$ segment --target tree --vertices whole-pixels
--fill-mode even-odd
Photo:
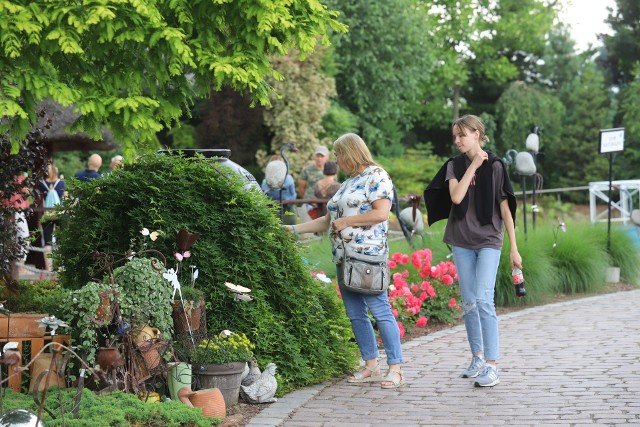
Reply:
[[[292,54],[273,59],[272,63],[275,69],[281,74],[287,76],[284,80],[270,79],[274,89],[274,98],[271,103],[271,107],[265,109],[264,118],[265,124],[273,134],[269,154],[264,150],[260,150],[256,155],[259,164],[265,165],[270,153],[278,153],[284,143],[294,143],[299,151],[294,155],[289,156],[290,166],[290,172],[295,176],[313,156],[314,149],[319,145],[325,145],[333,141],[328,139],[321,140],[319,136],[324,132],[322,121],[330,106],[330,99],[336,95],[334,79],[325,75],[321,71],[322,64],[325,53],[325,49],[317,49],[317,51],[307,57],[305,61],[299,61],[296,55]]]
[[[555,144],[550,146],[547,151],[547,162],[550,179],[554,186],[563,187],[569,187],[585,185],[590,181],[601,181],[606,179],[608,175],[608,164],[605,156],[598,153],[598,140],[599,130],[610,127],[611,121],[609,110],[609,96],[605,84],[603,72],[593,63],[587,63],[573,81],[568,91],[569,95],[565,103],[566,113],[563,119],[563,130],[561,139]]]
[[[626,88],[622,94],[621,111],[623,115],[623,120],[622,124],[625,129],[625,146],[624,153],[618,157],[618,165],[616,168],[616,175],[617,179],[637,179],[640,166],[640,151],[637,144],[640,140],[640,62],[637,62],[632,73],[633,79]]]
[[[142,0],[61,2],[42,0],[8,0],[0,3],[0,109],[2,116],[0,132],[9,132],[14,152],[30,126],[34,124],[38,102],[49,97],[64,105],[74,105],[82,115],[73,126],[73,130],[82,130],[98,140],[100,127],[104,124],[128,147],[138,140],[149,140],[165,126],[170,127],[182,114],[197,96],[206,96],[212,88],[218,90],[226,84],[237,90],[248,89],[257,103],[268,103],[270,88],[264,78],[274,73],[269,56],[287,53],[292,47],[298,49],[304,58],[319,42],[328,43],[327,30],[343,31],[345,27],[333,18],[337,15],[317,0],[275,0],[267,2],[240,1]]]
[[[391,0],[383,1],[361,0],[347,2],[332,0],[331,4],[343,13],[343,20],[349,27],[348,33],[336,35],[333,39],[339,70],[336,76],[336,85],[340,102],[360,119],[359,126],[363,136],[374,152],[388,155],[401,151],[400,141],[413,119],[409,109],[411,105],[420,101],[421,86],[431,71],[435,62],[429,43],[423,10],[415,6],[413,0]]]
[[[509,149],[513,148],[519,151],[525,151],[525,140],[534,125],[542,129],[541,141],[543,147],[556,145],[561,142],[562,118],[565,112],[563,105],[555,96],[538,89],[533,85],[519,81],[511,84],[509,88],[503,93],[496,105],[496,116],[500,126],[499,138],[496,142],[496,148],[499,155],[503,155]]]
[[[610,10],[607,22],[613,30],[615,34],[603,36],[605,46],[607,51],[604,60],[605,67],[609,70],[613,83],[625,85],[634,79],[632,73],[635,62],[640,60],[640,3],[635,0],[616,0],[617,10],[615,14]]]

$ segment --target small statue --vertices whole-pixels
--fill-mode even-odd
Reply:
[[[249,370],[246,376],[243,377],[241,384],[244,386],[248,386],[252,384],[260,378],[261,372],[258,366],[256,359],[252,359],[248,364]]]
[[[243,399],[248,403],[272,403],[278,400],[274,397],[277,389],[277,379],[275,378],[276,366],[274,363],[269,363],[258,379],[253,384],[246,386],[241,385],[240,394]]]

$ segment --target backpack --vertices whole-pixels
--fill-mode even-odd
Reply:
[[[56,182],[50,185],[48,185],[48,190],[44,203],[44,207],[47,208],[53,208],[57,205],[61,203],[60,197],[55,189],[57,185],[60,180],[57,180]]]

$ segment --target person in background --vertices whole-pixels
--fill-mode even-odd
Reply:
[[[387,172],[375,163],[365,143],[357,134],[344,134],[335,141],[334,150],[339,168],[350,176],[328,202],[327,207],[328,213],[312,221],[296,225],[285,226],[287,230],[295,235],[302,233],[318,233],[328,231],[332,245],[333,260],[336,264],[338,281],[342,299],[356,339],[362,358],[365,362],[364,368],[348,378],[348,382],[353,383],[379,382],[382,388],[395,388],[405,384],[405,378],[401,366],[403,361],[399,327],[391,311],[387,291],[373,296],[350,291],[342,286],[342,265],[345,244],[365,255],[378,254],[382,251],[388,251],[388,221],[393,195],[393,184]],[[388,368],[387,374],[383,376],[378,362],[379,352],[376,338],[369,311],[375,320],[385,349]]]
[[[273,155],[270,159],[265,169],[265,177],[260,185],[264,193],[272,199],[277,201],[284,200],[295,200],[297,197],[294,180],[291,174],[287,174],[283,182],[282,178],[286,172],[286,166],[281,156],[277,155]]]
[[[314,191],[316,183],[321,180],[324,176],[323,172],[325,164],[329,158],[329,150],[324,146],[318,146],[314,152],[314,163],[303,168],[298,179],[298,194],[303,199],[311,199],[315,198]],[[310,216],[309,211],[311,211],[317,206],[314,204],[305,204],[299,208],[299,215],[303,221],[314,218]]]
[[[338,168],[336,163],[332,161],[327,161],[324,166],[323,171],[324,177],[316,183],[314,190],[315,197],[319,199],[329,199],[337,192],[341,185],[336,179],[336,176],[338,172]],[[326,215],[326,209],[325,205],[321,205],[318,207],[319,211],[319,216]]]
[[[114,171],[122,165],[124,159],[123,156],[119,155],[114,155],[116,156],[112,157],[110,164],[110,168],[112,172]]]
[[[77,179],[83,182],[102,177],[102,175],[98,172],[102,164],[102,159],[100,155],[94,153],[88,158],[86,170],[77,172],[74,176]]]
[[[14,266],[11,268],[12,278],[17,279],[21,273],[22,267],[18,264],[24,264],[27,258],[29,243],[29,228],[25,212],[29,209],[30,205],[28,200],[29,194],[29,189],[23,186],[21,190],[12,195],[7,199],[2,198],[0,202],[9,208],[14,210],[13,218],[9,219],[15,221],[16,231],[15,241],[18,248],[17,254],[19,258],[15,262]],[[19,175],[15,177],[15,183],[21,185],[27,178],[23,175]]]
[[[38,190],[42,196],[43,205],[49,191],[56,191],[60,200],[67,196],[67,187],[65,181],[60,178],[58,173],[58,169],[52,162],[48,166],[47,178],[39,181],[37,187]],[[60,220],[46,211],[41,220],[44,248],[50,252],[54,243],[53,237],[55,232],[60,230]],[[51,270],[50,260],[47,258],[46,260],[48,269]]]
[[[510,242],[510,267],[522,268],[522,259],[518,251],[515,233],[516,202],[506,168],[501,159],[482,149],[488,140],[484,124],[478,116],[466,115],[455,120],[451,126],[455,143],[461,154],[445,163],[424,192],[424,196],[430,225],[438,220],[448,218],[443,241],[452,247],[454,261],[457,271],[463,307],[463,317],[472,356],[470,365],[460,375],[465,378],[476,378],[474,386],[489,387],[497,385],[500,381],[497,363],[499,356],[499,340],[498,321],[495,309],[494,296],[495,286],[505,228]]]

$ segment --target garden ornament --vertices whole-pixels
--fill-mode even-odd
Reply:
[[[249,386],[258,380],[262,374],[258,366],[256,359],[254,358],[249,362],[248,367],[249,367],[247,375],[242,378],[241,383],[244,386]]]
[[[67,323],[59,319],[52,315],[50,315],[38,320],[37,321],[40,327],[49,327],[51,330],[51,335],[53,336],[59,327],[68,328],[69,326]]]
[[[0,427],[45,427],[41,420],[34,414],[26,410],[20,409],[9,411],[0,417]]]
[[[234,294],[234,299],[237,301],[243,301],[247,302],[253,300],[253,297],[247,294],[251,292],[251,289],[238,285],[229,282],[225,282],[225,286]]]
[[[18,342],[7,342],[2,350],[2,356],[0,359],[0,363],[7,365],[20,365],[22,361],[20,350],[19,352]]]
[[[240,392],[241,397],[248,403],[272,403],[278,400],[274,397],[277,390],[277,379],[275,378],[276,366],[274,363],[269,363],[265,370],[257,380],[253,384],[246,386],[241,385]]]

